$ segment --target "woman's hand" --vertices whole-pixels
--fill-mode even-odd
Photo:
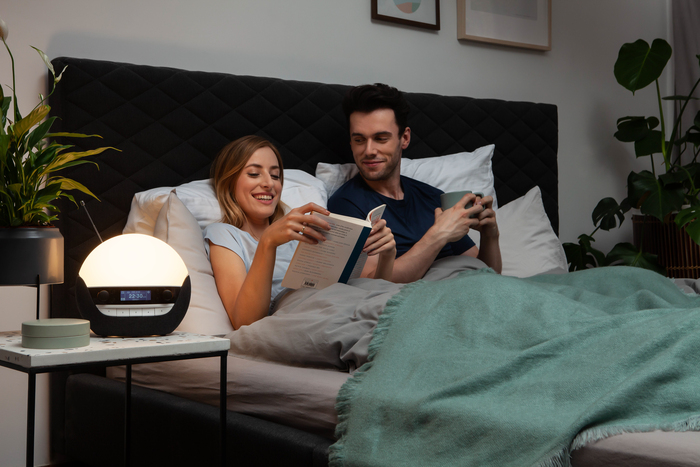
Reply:
[[[313,244],[320,242],[325,241],[325,237],[321,231],[326,231],[330,230],[330,224],[318,216],[308,214],[315,212],[326,215],[331,214],[328,210],[314,203],[308,203],[309,204],[293,209],[284,216],[271,224],[265,230],[260,239],[260,244],[264,244],[275,248],[278,246],[293,240]]]

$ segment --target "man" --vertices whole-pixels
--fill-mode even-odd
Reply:
[[[410,282],[421,279],[435,260],[447,256],[463,254],[479,258],[500,274],[501,264],[498,227],[492,207],[493,197],[478,198],[473,194],[466,194],[454,207],[444,211],[439,207],[441,191],[424,183],[399,175],[402,152],[410,143],[411,130],[407,125],[409,106],[401,92],[395,88],[382,84],[359,86],[351,89],[344,98],[343,107],[349,126],[351,150],[360,173],[342,186],[329,200],[328,208],[332,212],[364,219],[371,209],[382,204],[387,205],[384,217],[396,240],[397,254],[392,277],[394,282]],[[481,233],[481,245],[478,249],[467,234],[471,228]],[[362,275],[376,267],[376,257],[369,257]],[[474,205],[466,210],[465,205],[471,201]]]

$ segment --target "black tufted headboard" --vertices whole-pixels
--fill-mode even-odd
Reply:
[[[91,164],[64,170],[64,176],[81,181],[100,198],[100,203],[79,193],[75,200],[84,199],[103,239],[120,234],[125,224],[133,193],[160,186],[175,186],[187,181],[208,178],[210,163],[220,148],[230,141],[248,134],[258,134],[272,140],[281,151],[286,168],[298,168],[314,174],[318,161],[333,163],[352,162],[341,100],[348,86],[184,70],[72,58],[58,58],[52,61],[57,71],[69,66],[50,101],[52,114],[60,117],[53,130],[100,134],[104,139],[76,140],[70,142],[85,150],[105,145],[119,148],[122,152],[108,151],[94,158],[99,164],[99,171]],[[416,93],[405,93],[412,109],[409,119],[413,140],[403,156],[413,159],[473,150],[489,143],[496,144],[493,167],[499,204],[503,205],[524,194],[535,185],[540,186],[546,211],[554,229],[558,233],[557,108],[552,105]],[[52,316],[78,316],[71,291],[82,261],[99,242],[85,213],[67,201],[61,203],[60,227],[65,239],[66,284],[55,287],[52,299]]]

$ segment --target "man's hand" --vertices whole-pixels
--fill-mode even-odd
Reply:
[[[476,203],[481,199],[472,193],[468,193],[463,196],[454,206],[444,211],[440,208],[435,208],[435,221],[433,226],[429,230],[426,235],[431,235],[434,241],[440,242],[443,246],[448,243],[458,241],[467,234],[471,228],[476,228],[479,224],[478,215],[482,214],[485,209],[485,205]],[[470,202],[475,205],[465,210],[465,206]]]
[[[476,217],[478,224],[472,228],[479,231],[482,237],[486,236],[489,237],[498,236],[499,234],[495,213],[492,207],[493,205],[493,199],[490,195],[485,197],[476,199],[474,207],[481,206],[481,210],[477,210],[478,213]]]
[[[493,202],[493,198],[489,196],[475,200],[475,208],[480,207],[481,210],[476,217],[478,224],[473,228],[481,233],[481,237],[479,251],[477,257],[497,272],[501,274],[502,268],[502,260],[500,251],[498,226],[496,220],[495,212],[492,208]]]

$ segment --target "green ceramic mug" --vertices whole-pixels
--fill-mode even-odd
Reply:
[[[463,191],[459,191],[444,193],[440,196],[442,208],[443,210],[447,210],[456,204],[465,194],[471,193],[473,191],[465,190]],[[471,208],[473,204],[472,202],[468,202],[465,206],[465,210]],[[482,198],[484,197],[483,193],[475,192],[474,194],[478,197]]]

